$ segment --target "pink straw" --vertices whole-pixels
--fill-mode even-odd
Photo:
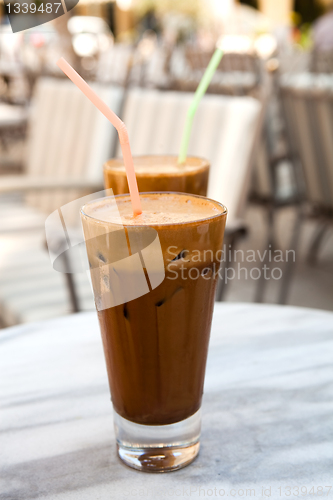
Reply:
[[[58,66],[67,76],[86,96],[104,115],[113,125],[117,130],[122,151],[125,168],[128,182],[132,205],[134,215],[138,215],[142,213],[141,205],[138,188],[130,146],[127,128],[123,122],[105,103],[70,65],[64,58],[60,58],[57,62]]]

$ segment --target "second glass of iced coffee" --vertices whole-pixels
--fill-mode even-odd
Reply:
[[[203,196],[207,196],[207,192],[210,164],[207,160],[202,158],[189,156],[183,164],[179,164],[177,156],[167,155],[146,155],[144,156],[134,156],[133,160],[138,186],[140,192],[180,192]],[[112,188],[114,195],[125,194],[129,192],[124,163],[122,159],[112,159],[104,164],[104,182],[107,189]]]

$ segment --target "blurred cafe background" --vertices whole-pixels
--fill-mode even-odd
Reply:
[[[65,57],[128,126],[133,154],[177,154],[188,105],[217,44],[223,48],[224,55],[196,115],[188,153],[208,158],[212,165],[208,195],[225,203],[229,211],[223,279],[220,280],[217,299],[226,301],[279,303],[333,310],[333,0],[80,0],[74,9],[56,20],[13,35],[1,2],[0,10],[0,326],[4,327],[94,308],[91,289],[86,274],[58,273],[52,269],[45,238],[45,220],[50,213],[72,200],[103,189],[103,162],[121,154],[116,133],[108,122],[61,72],[56,65],[58,57]]]

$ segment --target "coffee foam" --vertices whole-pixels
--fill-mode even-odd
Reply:
[[[204,167],[200,166],[188,165],[179,165],[169,163],[171,164],[162,164],[158,165],[150,164],[145,164],[135,165],[135,171],[137,175],[150,175],[154,176],[165,175],[177,174],[182,175],[186,173],[196,172]],[[124,165],[115,165],[109,170],[115,173],[125,174],[125,169]]]
[[[92,204],[84,208],[84,212],[89,216],[100,221],[117,224],[121,223],[126,226],[138,226],[145,225],[150,226],[169,225],[187,222],[193,222],[210,218],[218,215],[224,213],[225,209],[218,203],[207,199],[184,194],[162,193],[156,194],[140,194],[143,213],[134,217],[129,196],[120,196],[115,198],[117,206],[106,199]]]
[[[195,157],[187,157],[185,164],[178,164],[178,157],[170,155],[157,156],[155,155],[149,155],[147,156],[138,156],[133,158],[135,171],[138,176],[169,176],[167,175],[174,176],[195,173],[202,170],[207,170],[209,167],[207,160]],[[125,175],[125,168],[122,159],[111,159],[104,166],[106,172],[109,172],[115,175]]]

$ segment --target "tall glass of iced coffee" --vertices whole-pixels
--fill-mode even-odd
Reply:
[[[227,212],[225,207],[218,202],[199,196],[177,193],[140,193],[143,214],[133,217],[129,194],[94,201],[84,206],[81,213],[94,292],[102,336],[114,412],[114,419],[119,457],[129,466],[146,471],[169,471],[183,467],[193,461],[199,451],[201,418],[200,412],[217,274],[220,264],[218,256],[221,251]]]

